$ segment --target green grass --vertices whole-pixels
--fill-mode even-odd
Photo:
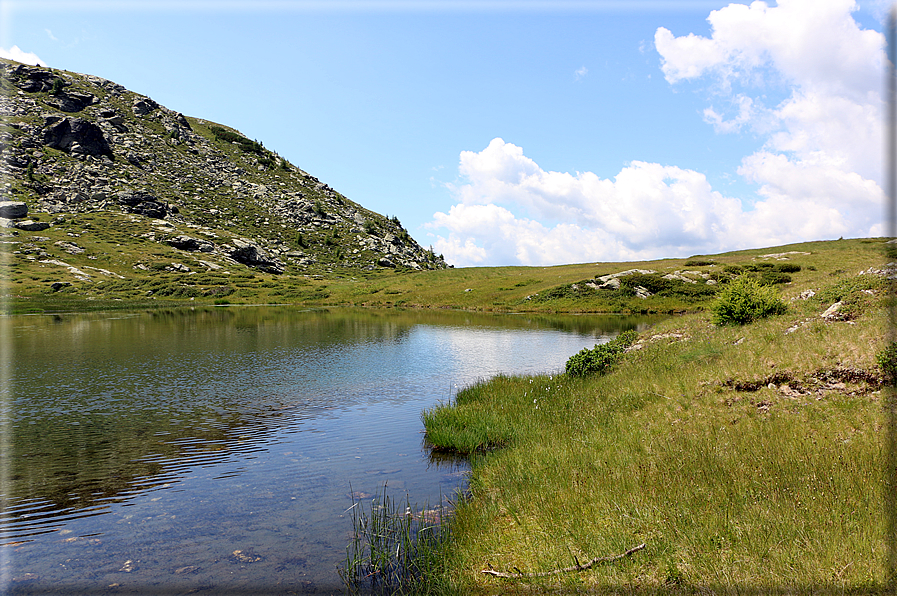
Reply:
[[[739,327],[715,327],[706,312],[670,319],[649,330],[609,373],[582,378],[562,376],[500,377],[461,390],[454,402],[424,413],[427,439],[443,449],[472,453],[471,497],[454,514],[442,582],[462,591],[495,593],[518,590],[668,591],[729,593],[779,591],[810,594],[822,591],[881,592],[884,587],[883,566],[886,550],[881,498],[884,452],[881,374],[876,358],[883,348],[887,314],[882,291],[851,321],[823,321],[818,316],[825,307],[814,300],[789,301],[789,312]],[[567,567],[598,556],[618,554],[644,542],[647,549],[616,563],[544,579],[504,580],[482,575],[481,570],[540,572]],[[846,278],[817,272],[809,282],[825,292]]]
[[[848,296],[844,310],[847,316],[868,296],[861,292],[872,280],[855,281],[856,272],[881,263],[884,240],[870,239],[807,243],[714,255],[711,260],[677,259],[621,263],[591,263],[546,267],[489,267],[422,271],[336,267],[326,261],[302,271],[289,265],[283,275],[268,274],[204,253],[187,253],[154,240],[182,233],[200,236],[189,228],[162,232],[152,220],[109,211],[58,217],[50,229],[39,233],[20,232],[11,239],[18,244],[6,244],[0,256],[0,272],[6,284],[0,286],[10,312],[56,312],[61,309],[92,309],[98,299],[143,307],[150,285],[165,280],[165,300],[213,304],[228,287],[236,290],[226,298],[232,303],[284,303],[311,306],[345,306],[461,309],[498,312],[597,313],[632,314],[698,312],[709,309],[722,283],[713,286],[702,279],[696,284],[664,280],[661,276],[680,271],[696,271],[721,282],[734,276],[723,269],[741,271],[799,263],[801,270],[788,273],[793,281],[775,286],[786,301],[807,289],[820,290],[819,279],[846,285],[828,293]],[[634,268],[655,270],[657,274],[627,278],[619,290],[594,289],[584,285],[597,277]],[[94,273],[91,283],[79,280],[61,266],[40,262],[54,259],[79,268],[100,267],[126,279]],[[791,251],[807,252],[783,261],[761,255]],[[47,280],[70,281],[73,287],[53,293]],[[86,250],[83,254],[71,255],[56,242],[72,243]],[[646,299],[635,296],[635,284],[657,292]],[[174,262],[190,268],[189,274],[165,271]],[[323,244],[326,235],[319,238],[306,234],[302,242]],[[199,260],[214,262],[223,269],[213,271]],[[219,230],[219,243],[230,236]]]
[[[409,499],[396,501],[390,496],[385,484],[381,494],[368,501],[354,500],[350,508],[353,525],[353,538],[347,548],[346,562],[339,571],[349,594],[423,594],[450,593],[432,582],[442,567],[441,550],[449,539],[449,525],[440,523],[449,511],[443,503],[432,509],[426,506],[413,508]]]

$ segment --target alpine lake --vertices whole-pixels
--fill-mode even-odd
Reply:
[[[199,307],[142,312],[16,316],[0,318],[2,435],[0,539],[0,585],[9,594],[126,594],[343,593],[339,570],[353,535],[351,506],[388,494],[396,501],[409,500],[418,510],[450,504],[464,488],[469,467],[464,459],[438,458],[426,447],[421,411],[452,399],[459,388],[498,374],[558,374],[570,356],[629,329],[643,330],[661,317],[578,315],[501,315],[425,310],[299,309],[284,307]]]

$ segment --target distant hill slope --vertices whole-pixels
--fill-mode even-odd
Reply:
[[[393,269],[422,270],[447,268],[444,259],[414,242],[396,217],[389,218],[365,209],[256,141],[248,139],[232,128],[172,111],[152,100],[99,77],[25,65],[0,59],[0,174],[6,187],[1,200],[26,203],[27,215],[15,204],[0,210],[0,227],[47,235],[30,252],[30,260],[65,271],[62,255],[117,254],[102,267],[113,280],[156,271],[182,274],[250,270],[298,275]],[[99,277],[81,267],[81,274],[59,275],[74,284]],[[55,239],[64,231],[68,240]]]

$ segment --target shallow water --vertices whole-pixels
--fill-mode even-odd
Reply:
[[[341,593],[338,566],[343,563],[351,532],[352,493],[367,500],[388,484],[389,495],[432,507],[464,487],[465,462],[433,461],[422,441],[421,411],[450,398],[459,387],[492,375],[559,371],[570,355],[627,329],[646,326],[646,317],[560,317],[335,309],[309,312],[285,308],[218,308],[143,313],[13,317],[0,320],[3,351],[2,508],[0,527],[0,582],[9,593]]]

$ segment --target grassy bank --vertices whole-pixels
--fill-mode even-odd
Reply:
[[[443,582],[461,592],[500,593],[551,589],[647,592],[666,591],[729,593],[782,590],[792,593],[882,591],[885,554],[882,481],[884,450],[881,373],[876,362],[887,326],[887,289],[881,277],[856,274],[882,260],[873,261],[823,264],[782,291],[788,312],[743,326],[715,326],[707,311],[669,319],[645,334],[607,374],[576,379],[567,376],[499,377],[462,390],[453,402],[424,414],[427,437],[437,448],[472,453],[471,498],[458,507],[444,556]],[[569,567],[601,556],[618,554],[643,543],[647,548],[614,563],[545,578],[499,579],[481,571],[536,573]],[[819,315],[837,300],[843,301],[841,318],[824,319]],[[808,288],[817,292],[811,299],[797,297]]]
[[[811,287],[819,277],[852,274],[881,260],[883,239],[861,239],[815,242],[705,256],[624,263],[592,263],[544,267],[488,267],[419,271],[388,269],[336,269],[309,274],[289,269],[280,276],[230,262],[222,269],[182,271],[173,266],[185,260],[184,251],[143,238],[158,233],[161,227],[121,215],[101,213],[68,218],[41,233],[21,232],[0,259],[0,298],[7,313],[46,313],[104,308],[146,308],[158,304],[171,305],[287,304],[311,307],[346,306],[381,308],[446,308],[490,312],[647,313],[694,312],[707,308],[721,282],[746,270],[791,294]],[[634,269],[655,273],[623,277],[620,288],[602,287],[602,277]],[[70,247],[74,234],[84,253]]]

